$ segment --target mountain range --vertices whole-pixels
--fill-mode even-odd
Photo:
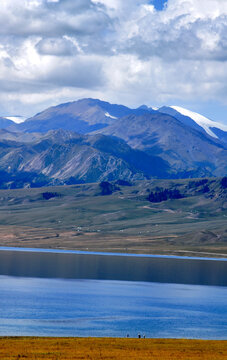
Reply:
[[[0,118],[0,162],[1,178],[0,187],[18,187],[81,183],[120,179],[127,180],[154,178],[183,178],[225,176],[227,172],[227,126],[207,119],[201,115],[182,108],[165,106],[155,110],[144,105],[135,109],[94,99],[83,99],[49,108],[18,124],[8,119]]]

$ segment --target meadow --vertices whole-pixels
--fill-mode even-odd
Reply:
[[[227,212],[226,189],[220,189],[220,181],[211,179],[207,182],[210,192],[204,193],[204,186],[194,186],[192,180],[156,180],[135,182],[132,186],[120,186],[110,195],[101,195],[99,184],[85,184],[56,187],[0,190],[0,237],[2,246],[11,246],[43,248],[74,249],[82,250],[161,254],[212,256],[227,257],[227,233],[226,224]],[[178,199],[170,199],[157,203],[148,201],[148,196],[151,190],[155,191],[158,188],[178,189],[184,196]]]
[[[122,360],[162,359],[163,360],[196,360],[202,359],[211,360],[222,360],[227,359],[227,341],[221,341],[184,340],[160,339],[139,339],[105,338],[49,338],[17,337],[2,337],[0,340],[0,356],[1,360],[16,360],[20,359],[39,360],[43,359],[48,360],[70,360],[74,359],[113,360],[113,359]]]

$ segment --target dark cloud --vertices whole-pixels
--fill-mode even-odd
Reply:
[[[110,28],[112,20],[109,17],[103,10],[103,6],[93,3],[89,0],[60,0],[59,2],[35,1],[30,1],[22,0],[19,2],[15,0],[2,0],[5,5],[0,5],[0,22],[5,25],[0,27],[0,34],[7,37],[11,36],[11,43],[18,37],[25,38],[32,36],[41,36],[43,40],[57,37],[60,39],[66,35],[70,36],[77,37],[77,41],[81,42],[82,47],[85,41],[85,46],[90,43],[94,44],[96,41],[101,49],[101,44],[106,42],[105,35]],[[39,49],[45,51],[45,45]],[[67,47],[66,52],[70,51]]]
[[[46,84],[52,85],[58,87],[65,87],[88,88],[97,88],[105,84],[105,78],[104,74],[102,70],[102,63],[96,59],[93,59],[77,57],[72,60],[74,61],[68,60],[56,62],[54,67],[49,70],[42,76],[40,80]]]
[[[39,41],[36,47],[39,53],[43,55],[65,56],[70,56],[77,53],[78,51],[75,45],[69,40],[65,38],[47,38]]]
[[[70,0],[60,0],[55,2],[46,1],[46,6],[51,10],[63,12],[68,12],[72,13],[76,12],[78,15],[78,13],[82,13],[95,8],[96,7],[92,1],[88,0],[78,0],[74,1]]]

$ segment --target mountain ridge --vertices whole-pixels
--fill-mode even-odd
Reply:
[[[134,115],[130,115],[120,119],[104,129],[100,130],[101,133],[111,136],[119,137],[125,140],[132,148],[139,149],[149,154],[155,154],[160,156],[163,160],[167,161],[172,169],[171,175],[176,176],[178,172],[180,176],[192,177],[187,175],[192,170],[191,174],[195,177],[216,175],[217,176],[225,174],[227,170],[226,165],[226,146],[207,135],[183,124],[175,118],[166,114],[157,113],[153,114],[148,113],[138,117]]]
[[[134,110],[122,105],[112,104],[96,99],[88,98],[62,104],[49,108],[20,124],[10,123],[9,127],[0,130],[0,170],[5,171],[10,174],[27,173],[35,174],[34,179],[39,175],[46,176],[47,183],[68,183],[105,181],[121,179],[125,180],[151,178],[181,178],[225,176],[227,173],[227,132],[217,128],[212,130],[220,133],[218,138],[209,134],[191,118],[181,114],[175,109],[171,107],[166,107],[155,110],[144,105]]]
[[[159,111],[163,113],[168,114],[173,116],[179,120],[184,124],[188,125],[193,128],[194,128],[199,131],[204,133],[204,132],[213,138],[220,140],[226,143],[227,143],[227,126],[223,124],[213,121],[195,112],[193,112],[187,109],[177,106],[164,106],[160,108],[159,107]]]
[[[109,125],[116,119],[135,112],[140,114],[147,110],[139,109],[131,109],[123,105],[111,104],[107,102],[96,99],[86,98],[51,107],[26,120],[22,123],[14,126],[10,129],[28,132],[44,132],[61,128],[67,130],[78,132],[84,134],[101,129]]]

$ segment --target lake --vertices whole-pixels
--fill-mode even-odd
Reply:
[[[125,336],[136,337],[138,333],[144,334],[148,337],[222,339],[227,339],[227,261],[154,256],[135,256],[92,254],[86,254],[79,252],[43,250],[15,249],[2,248],[0,252],[0,335],[69,336]]]

